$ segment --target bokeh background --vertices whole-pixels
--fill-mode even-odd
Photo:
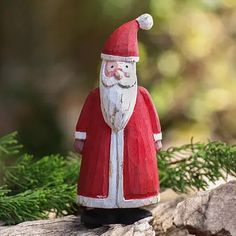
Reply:
[[[19,132],[20,141],[28,152],[40,155],[51,153],[62,153],[72,149],[74,127],[84,101],[89,91],[98,85],[98,77],[101,60],[100,55],[104,42],[113,30],[121,24],[138,16],[143,13],[147,12],[153,15],[155,24],[151,31],[139,31],[139,46],[141,59],[137,66],[139,84],[146,87],[150,91],[160,116],[164,138],[164,146],[176,145],[189,142],[193,136],[194,141],[220,140],[230,143],[234,143],[236,138],[236,0],[118,0],[43,0],[0,0],[0,136],[15,130]]]

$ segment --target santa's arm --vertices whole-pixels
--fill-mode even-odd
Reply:
[[[76,129],[74,134],[75,140],[74,146],[77,152],[81,153],[83,148],[84,142],[87,136],[87,131],[89,126],[90,120],[90,114],[92,107],[92,93],[90,93],[87,98],[82,109],[78,120],[76,125]]]
[[[158,115],[149,93],[145,88],[141,87],[140,86],[140,90],[142,94],[146,105],[147,105],[151,122],[153,132],[153,136],[155,143],[156,141],[158,145],[161,149],[161,142],[162,138],[161,127]]]

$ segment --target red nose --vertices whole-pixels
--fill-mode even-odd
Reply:
[[[119,71],[123,71],[121,70],[123,69],[117,68],[117,70],[116,70],[114,75],[117,80],[120,80],[121,78]]]

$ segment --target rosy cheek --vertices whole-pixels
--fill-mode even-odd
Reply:
[[[129,72],[125,72],[125,77],[130,77],[130,73]]]
[[[105,75],[108,77],[112,77],[113,76],[115,72],[113,71],[111,71],[105,70]]]

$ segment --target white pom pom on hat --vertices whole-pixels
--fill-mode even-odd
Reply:
[[[152,28],[153,24],[153,19],[151,15],[146,13],[144,14],[143,14],[137,18],[136,19],[139,24],[139,27],[144,30],[148,30]]]

